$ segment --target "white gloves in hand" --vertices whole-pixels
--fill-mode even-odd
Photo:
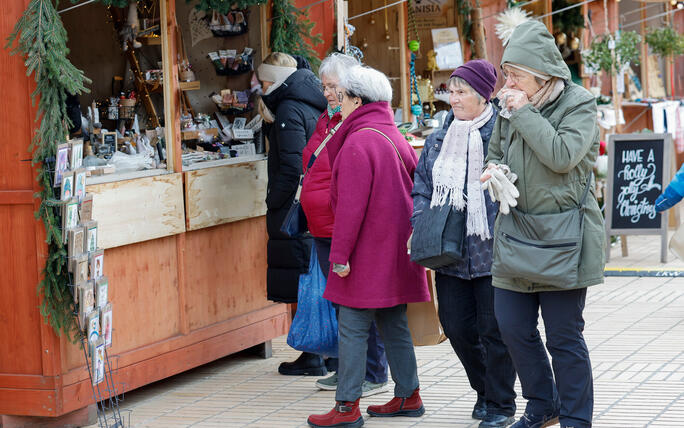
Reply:
[[[500,210],[504,215],[510,213],[510,207],[517,206],[517,199],[519,196],[519,192],[513,183],[517,180],[517,175],[511,171],[507,165],[499,165],[489,164],[481,177],[482,185],[483,189],[487,189],[493,201],[500,201]]]

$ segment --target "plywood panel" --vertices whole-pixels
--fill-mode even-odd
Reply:
[[[33,216],[33,205],[0,205],[0,235],[3,239],[0,244],[0,256],[3,266],[0,282],[0,342],[2,350],[0,354],[0,373],[27,374],[42,374],[40,330],[42,319],[37,308],[39,302],[36,290],[38,283],[38,273],[36,267],[36,247],[35,232],[36,222]]]
[[[186,294],[187,314],[191,331],[265,306],[270,303],[266,300],[266,248],[267,236],[264,216],[191,232],[186,234],[185,268],[187,289]]]
[[[98,244],[102,248],[111,248],[184,232],[184,210],[181,173],[177,173],[88,186],[86,191],[93,194],[93,218],[99,222]]]
[[[109,298],[113,305],[113,346],[109,351],[111,355],[150,345],[178,334],[179,330],[179,314],[176,240],[174,236],[110,249],[105,251],[104,273],[109,277]],[[83,365],[83,354],[79,346],[67,346],[64,367],[65,371]]]
[[[210,168],[186,172],[185,186],[186,190],[186,214],[188,221],[188,230],[193,230],[253,217],[262,216],[266,213],[265,199],[266,195],[267,173],[266,160]]]
[[[32,189],[33,183],[33,175],[30,162],[22,161],[31,157],[28,148],[34,126],[33,110],[31,106],[29,82],[22,59],[18,55],[10,56],[8,49],[0,49],[0,86],[3,98],[0,104],[0,123],[2,123],[2,144],[0,144],[0,190]],[[0,32],[3,40],[11,33],[18,18],[23,11],[27,2],[21,1],[3,1],[0,5]]]

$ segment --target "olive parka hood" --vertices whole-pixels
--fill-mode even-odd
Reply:
[[[491,135],[486,163],[507,164],[518,177],[515,185],[519,192],[517,209],[528,214],[550,214],[563,212],[577,207],[591,176],[594,164],[598,155],[599,137],[596,101],[592,94],[584,88],[571,82],[569,69],[563,61],[551,35],[543,24],[537,21],[527,21],[515,29],[503,54],[502,63],[513,63],[529,67],[564,80],[565,87],[557,98],[539,107],[528,104],[512,112],[509,119],[498,117]],[[500,278],[493,274],[493,286],[519,292],[533,292],[580,288],[602,283],[605,260],[605,233],[603,219],[591,183],[584,210],[584,226],[578,278],[576,282],[567,284],[562,288],[534,282],[525,278]],[[499,217],[495,225],[493,272],[498,259],[497,244]]]
[[[512,63],[522,65],[562,79],[566,81],[571,79],[571,74],[567,65],[563,60],[554,38],[542,23],[536,20],[531,20],[518,25],[514,30],[502,56],[501,67],[506,63]]]

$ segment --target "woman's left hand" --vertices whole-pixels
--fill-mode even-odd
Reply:
[[[338,274],[342,279],[350,274],[350,267],[348,264],[343,271],[338,272]]]
[[[503,89],[501,95],[505,96],[505,101],[506,107],[512,111],[518,110],[519,109],[530,103],[530,102],[525,92],[514,89]]]

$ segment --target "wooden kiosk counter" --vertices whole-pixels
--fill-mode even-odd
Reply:
[[[113,181],[88,180],[87,192],[93,195],[93,217],[99,224],[99,246],[105,250],[105,272],[109,279],[109,297],[114,308],[113,347],[108,351],[114,370],[114,382],[128,391],[261,343],[269,353],[268,341],[286,333],[290,322],[288,306],[266,301],[266,250],[265,201],[267,176],[265,155],[206,162],[198,168],[182,168],[175,39],[175,0],[160,1],[165,70],[169,70],[165,109],[168,163],[167,170],[156,170],[154,175],[139,173],[121,174]],[[5,98],[0,107],[4,143],[0,145],[0,219],[3,241],[0,248],[3,264],[0,299],[0,425],[21,422],[24,417],[79,418],[94,401],[82,348],[55,334],[41,317],[36,291],[47,253],[43,223],[33,218],[40,202],[32,196],[38,189],[28,149],[33,134],[35,111],[30,96],[35,84],[26,74],[22,59],[0,49],[0,85]],[[0,7],[0,33],[5,40],[30,0],[3,1]],[[263,11],[255,7],[257,23]]]

